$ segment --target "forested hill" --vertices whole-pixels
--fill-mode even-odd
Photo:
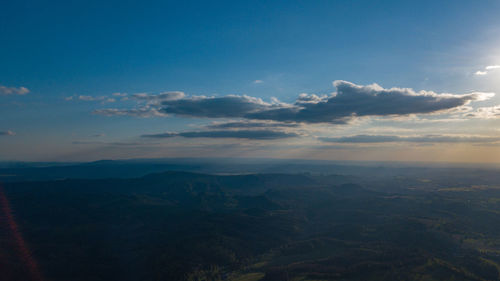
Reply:
[[[498,280],[500,233],[498,219],[500,190],[491,185],[456,187],[408,178],[405,185],[400,177],[382,183],[373,179],[334,175],[274,174],[216,175],[172,171],[125,179],[73,179],[3,183],[3,190],[22,235],[45,280],[330,280]],[[3,226],[0,235],[0,274],[7,280],[29,280],[29,271],[9,228]],[[423,187],[414,189],[419,181]],[[350,183],[353,179],[363,184]],[[0,221],[5,226],[6,220]]]

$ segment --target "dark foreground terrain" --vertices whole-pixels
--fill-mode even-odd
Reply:
[[[321,174],[273,174],[213,175],[185,172],[161,172],[135,178],[109,179],[57,179],[38,181],[5,182],[0,190],[3,196],[0,220],[0,270],[1,280],[190,280],[496,280],[500,280],[500,183],[497,170],[445,170],[432,174],[425,170],[410,173],[394,168],[393,173],[373,169],[368,176]]]

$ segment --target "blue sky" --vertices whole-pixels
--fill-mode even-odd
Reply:
[[[3,4],[0,13],[0,160],[40,160],[75,161],[107,158],[221,156],[322,158],[340,160],[457,161],[495,162],[499,155],[500,97],[489,93],[500,93],[500,10],[500,1],[219,1],[58,1],[11,1]],[[384,89],[409,87],[414,91],[389,91],[390,100],[404,102],[380,106],[378,96],[383,90],[367,86],[375,83]],[[344,96],[355,99],[347,104],[338,99],[329,100],[338,90],[332,83],[339,80],[353,83]],[[412,110],[415,99],[405,100],[410,95],[426,95],[421,91],[432,91],[437,95],[424,103],[430,107]],[[318,106],[297,102],[299,94],[316,94]],[[251,111],[238,114],[225,112],[226,107],[241,110],[231,102],[253,106]],[[294,115],[271,117],[263,111],[292,108]],[[182,97],[168,101],[159,99],[157,94],[175,91],[185,93]],[[458,97],[443,101],[442,92],[457,95],[482,93],[471,98]],[[138,109],[149,112],[138,118],[132,110]],[[348,94],[364,85],[362,95]],[[218,99],[230,95],[247,99]],[[358,108],[365,99],[367,108]],[[327,101],[336,106],[326,108]],[[193,104],[193,99],[206,101]],[[229,127],[221,123],[235,123]]]

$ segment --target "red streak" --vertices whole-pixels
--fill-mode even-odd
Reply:
[[[34,259],[20,231],[17,223],[13,215],[8,199],[5,194],[4,189],[0,183],[0,201],[1,209],[6,219],[6,224],[12,235],[20,256],[20,257],[28,269],[28,271],[34,281],[43,281],[42,275],[38,267],[38,265]]]

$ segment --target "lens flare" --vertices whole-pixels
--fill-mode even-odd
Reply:
[[[4,191],[3,187],[0,182],[0,203],[1,207],[0,209],[5,219],[6,226],[13,238],[15,244],[17,248],[19,256],[27,268],[32,280],[37,281],[42,281],[44,280],[40,271],[37,263],[33,257],[19,229],[19,227],[15,219],[8,199]]]

